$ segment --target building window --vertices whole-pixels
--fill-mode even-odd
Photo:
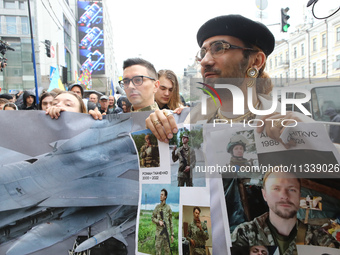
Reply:
[[[301,47],[301,55],[303,56],[305,54],[304,51],[304,44],[302,42]]]
[[[288,64],[289,60],[289,54],[287,50],[286,52],[286,61]]]
[[[16,24],[16,17],[14,16],[6,16],[6,22],[7,34],[15,34],[17,33]]]
[[[290,73],[286,72],[286,83],[290,82],[289,81],[289,74]]]
[[[301,69],[302,78],[305,78],[305,70],[303,66]]]
[[[270,69],[272,69],[272,59],[270,59]]]
[[[275,67],[277,67],[277,56],[275,56]]]
[[[4,0],[4,8],[9,9],[14,9],[16,8],[15,3],[15,1],[13,0]]]
[[[283,63],[283,58],[281,53],[280,56],[280,60],[279,64],[282,65]]]
[[[316,76],[316,64],[314,61],[313,66],[313,76]]]
[[[281,73],[280,76],[280,86],[283,86],[283,77]]]
[[[25,1],[19,1],[19,9],[24,10],[26,9],[26,5],[28,4],[25,4]]]
[[[324,58],[322,61],[322,73],[326,73],[326,61]]]
[[[326,47],[326,34],[323,34],[322,37],[322,47]]]
[[[297,58],[297,49],[298,48],[294,47],[294,58]]]
[[[336,33],[337,42],[340,42],[340,27],[338,27],[336,31],[337,35]]]
[[[340,61],[340,55],[336,55],[336,61]]]
[[[64,43],[66,47],[67,47],[69,51],[70,50],[72,49],[71,47],[71,43],[72,27],[70,23],[67,19],[68,18],[64,17]]]
[[[29,29],[28,25],[29,27],[28,21],[28,17],[21,17],[21,24],[22,34],[27,34],[29,33]]]
[[[316,52],[317,43],[316,38],[314,38],[312,42],[313,44],[312,48],[314,52],[315,50]]]
[[[297,79],[297,69],[294,69],[294,78],[296,82]]]

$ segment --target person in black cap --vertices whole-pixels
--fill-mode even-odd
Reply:
[[[273,86],[270,77],[264,71],[267,58],[274,50],[275,42],[275,38],[268,28],[260,22],[256,22],[240,15],[224,15],[218,17],[212,18],[202,25],[197,34],[197,41],[200,48],[196,56],[196,60],[201,64],[201,72],[205,89],[212,91],[209,87],[214,87],[216,83],[223,84],[233,84],[242,90],[244,97],[245,106],[244,110],[245,114],[239,115],[233,114],[233,94],[227,89],[219,89],[215,88],[217,93],[221,99],[221,103],[216,106],[213,99],[209,98],[206,103],[206,114],[201,113],[201,103],[192,109],[186,122],[194,123],[201,121],[213,122],[215,120],[226,123],[234,123],[246,121],[256,118],[255,114],[250,111],[247,106],[248,90],[250,87],[252,94],[252,107],[258,110],[267,110],[271,108],[272,104],[272,98],[268,95],[271,91]],[[165,116],[164,112],[160,111],[154,111],[146,120],[146,127],[150,129],[159,140],[166,142],[173,137],[173,132],[178,130],[174,117],[170,115]],[[281,141],[280,137],[280,132],[283,127],[281,122],[285,119],[291,119],[284,122],[288,124],[293,123],[292,119],[299,121],[308,119],[303,114],[299,115],[291,112],[283,116],[279,112],[275,112],[267,116],[267,120],[271,119],[272,121],[264,121],[264,126],[258,129],[261,133],[264,129],[269,137]],[[162,125],[153,126],[158,120]],[[274,121],[274,119],[278,119],[281,121]],[[268,123],[273,123],[273,125],[268,125]]]

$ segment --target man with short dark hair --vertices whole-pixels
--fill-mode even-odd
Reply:
[[[128,99],[132,105],[132,111],[150,111],[154,110],[159,109],[157,104],[154,100],[154,95],[159,87],[159,83],[157,73],[153,65],[149,62],[143,59],[139,58],[132,58],[124,61],[123,68],[123,79],[119,83],[124,89]]]
[[[189,224],[188,229],[188,233],[187,237],[190,242],[191,249],[191,254],[194,255],[206,255],[205,243],[209,238],[209,234],[205,222],[201,222],[200,217],[201,210],[200,207],[196,206],[193,209],[193,221]]]
[[[174,240],[174,236],[172,216],[172,211],[170,206],[166,202],[168,194],[167,190],[163,188],[161,191],[160,198],[161,203],[156,206],[152,214],[152,222],[156,224],[156,228],[155,239],[156,239],[155,244],[156,255],[162,255],[162,249],[164,249],[164,254],[168,255],[171,253],[170,248],[170,241],[173,242]]]

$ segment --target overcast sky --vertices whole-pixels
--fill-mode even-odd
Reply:
[[[254,20],[260,21],[260,11],[256,5],[256,0],[211,0],[207,1],[197,0],[146,0],[142,1],[138,0],[123,1],[111,0],[107,0],[114,36],[114,47],[118,69],[121,70],[123,61],[130,57],[141,57],[149,61],[154,64],[157,70],[164,69],[171,69],[181,76],[184,68],[193,63],[196,54],[199,48],[196,39],[196,34],[201,25],[208,20],[219,15],[234,14],[240,14]],[[289,31],[292,32],[294,27],[303,22],[303,7],[311,12],[311,7],[306,8],[308,0],[263,0],[268,2],[267,8],[262,12],[263,16],[262,22],[267,25],[273,24],[281,22],[280,13],[281,8],[289,7],[290,11],[288,13],[291,17],[289,21],[291,25]],[[280,33],[280,25],[271,25],[269,27],[277,39],[288,39],[288,33]],[[329,5],[336,5],[333,0],[319,0],[317,6],[323,7],[321,2],[325,2]]]

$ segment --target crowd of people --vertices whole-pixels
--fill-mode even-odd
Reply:
[[[100,112],[101,115],[112,114],[127,113],[132,111],[132,104],[127,96],[118,94],[114,95],[101,95],[100,97],[95,93],[90,94],[88,98],[84,98],[84,86],[78,83],[73,83],[67,87],[68,93],[73,93],[80,97],[84,103],[85,111],[79,111],[85,113],[91,113],[91,110],[94,111]],[[22,91],[14,95],[6,93],[0,95],[0,110],[42,110],[47,111],[51,106],[59,107],[56,97],[60,94],[66,92],[59,89],[54,89],[51,91],[44,90],[39,97],[39,102],[37,105],[36,95],[31,91]],[[177,108],[184,107],[185,103],[179,93],[179,84],[176,74],[170,70],[160,70],[154,78],[159,80],[159,87],[152,96],[155,104],[157,104],[160,109],[167,109],[174,110]],[[138,61],[145,62],[141,59],[134,59]],[[124,83],[120,82],[119,82],[124,89]],[[153,70],[154,68],[151,63],[149,63]]]

